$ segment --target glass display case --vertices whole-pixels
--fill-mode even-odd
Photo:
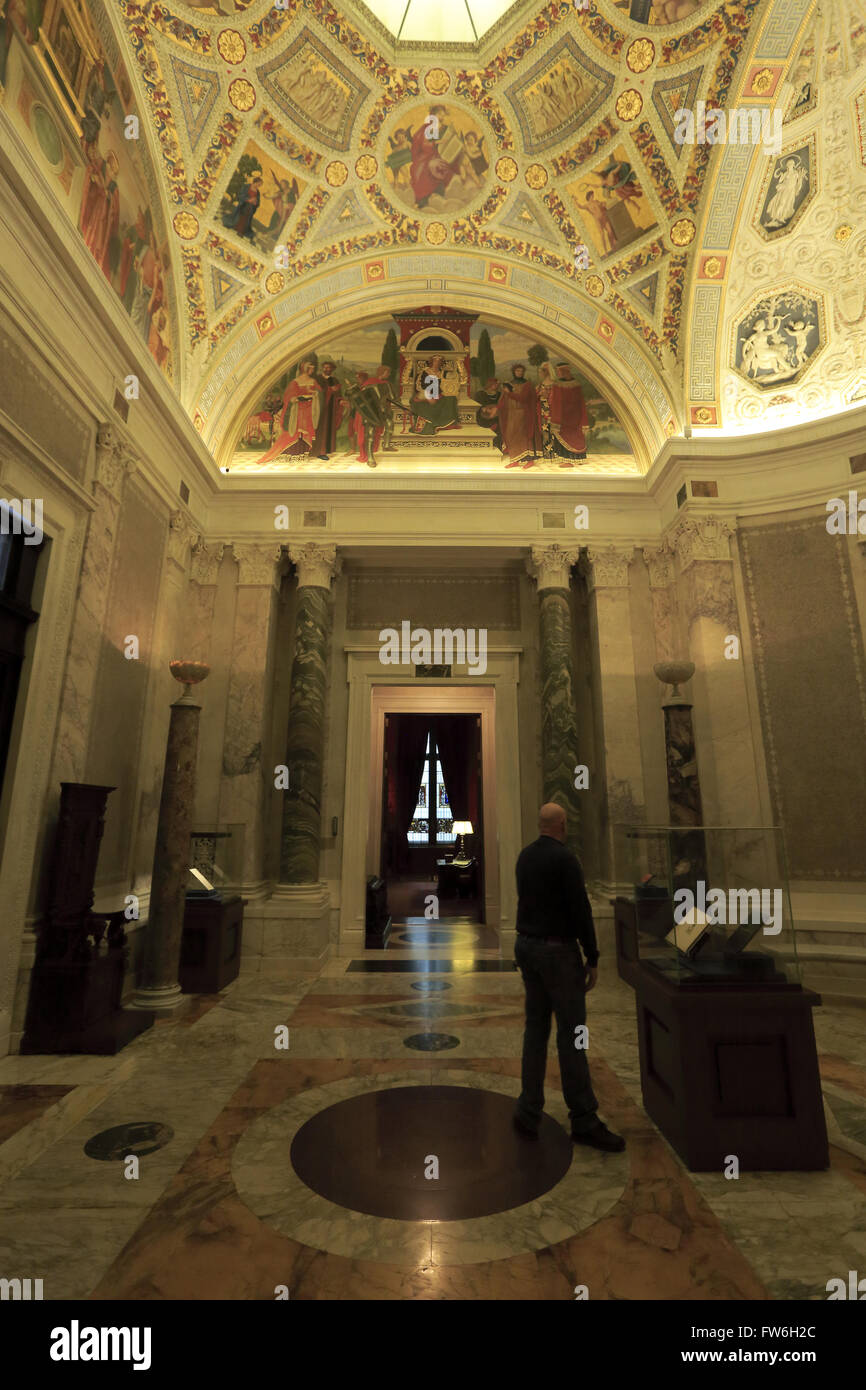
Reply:
[[[699,827],[619,825],[614,828],[616,896],[614,906],[619,974],[627,980],[643,964],[680,986],[758,984],[765,987],[801,987],[783,836],[780,827]]]
[[[219,900],[236,888],[242,880],[244,825],[220,825],[212,828],[195,830],[191,834],[189,867],[187,875],[186,898],[210,898]]]

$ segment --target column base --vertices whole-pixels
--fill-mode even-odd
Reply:
[[[179,983],[167,986],[151,987],[138,987],[127,1005],[128,1009],[146,1011],[158,1017],[179,1017],[191,1007],[192,996],[183,994]]]
[[[320,968],[330,954],[330,894],[327,884],[320,882],[305,884],[276,884],[267,900],[247,905],[244,922],[244,941],[241,971],[256,973],[274,968],[290,974]]]

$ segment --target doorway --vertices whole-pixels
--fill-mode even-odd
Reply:
[[[456,918],[481,923],[485,921],[482,732],[481,713],[433,711],[423,713],[385,711],[382,750],[382,807],[378,872],[387,884],[389,910],[395,921],[413,918]]]

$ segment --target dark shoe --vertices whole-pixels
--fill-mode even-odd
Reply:
[[[526,1124],[515,1114],[513,1117],[513,1126],[520,1134],[527,1138],[538,1139],[538,1130],[533,1128]]]
[[[608,1152],[623,1152],[626,1146],[624,1139],[610,1131],[604,1123],[598,1121],[590,1130],[580,1133],[572,1133],[572,1138],[575,1143],[586,1145]]]

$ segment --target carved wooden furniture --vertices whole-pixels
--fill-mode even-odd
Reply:
[[[77,783],[62,783],[59,819],[47,886],[45,914],[37,926],[37,951],[32,973],[21,1053],[79,1053],[114,1054],[153,1023],[153,1013],[123,1010],[120,1005],[128,953],[123,910],[109,914],[93,912],[94,882],[108,794],[115,788]]]

